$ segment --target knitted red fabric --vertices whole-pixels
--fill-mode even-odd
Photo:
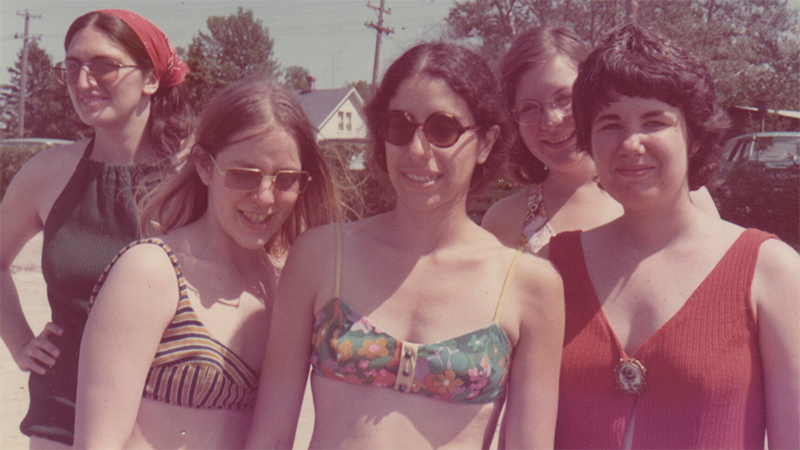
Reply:
[[[565,285],[566,327],[561,371],[559,404],[555,448],[621,448],[625,429],[636,408],[636,418],[632,447],[637,448],[666,448],[675,449],[698,448],[764,448],[765,424],[765,404],[758,334],[750,302],[751,285],[760,244],[772,236],[756,230],[746,230],[735,242],[708,276],[675,315],[630,356],[640,361],[646,369],[646,385],[639,395],[627,393],[616,385],[614,370],[622,355],[621,346],[605,319],[586,267],[579,232],[563,233],[550,241],[550,258],[561,273]]]

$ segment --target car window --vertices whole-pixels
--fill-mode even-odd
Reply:
[[[761,161],[791,161],[800,162],[800,138],[796,137],[779,137],[758,137],[755,142],[754,151],[754,159]]]

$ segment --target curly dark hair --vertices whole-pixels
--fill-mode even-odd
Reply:
[[[562,27],[535,27],[520,34],[511,45],[501,61],[499,70],[501,85],[510,111],[514,106],[519,79],[529,70],[549,63],[559,56],[565,56],[571,59],[576,67],[589,55],[589,48],[574,32]],[[514,141],[509,152],[508,166],[512,176],[518,182],[524,184],[535,184],[544,181],[549,172],[544,163],[534,156],[516,132]]]
[[[188,92],[186,86],[182,83],[176,86],[170,87],[160,86],[156,93],[151,96],[150,113],[147,125],[147,131],[158,156],[163,157],[173,156],[181,150],[181,142],[188,137],[191,118],[191,111],[188,105]],[[69,49],[70,44],[76,33],[86,28],[93,27],[105,34],[128,52],[138,66],[149,70],[154,67],[146,48],[134,31],[121,19],[111,14],[95,11],[80,16],[72,23],[66,35],[64,45],[65,50]]]
[[[424,75],[444,80],[452,90],[464,99],[476,121],[480,133],[495,125],[500,128],[500,133],[486,161],[475,167],[470,184],[470,193],[479,192],[495,179],[502,170],[512,131],[508,112],[498,84],[491,69],[481,57],[469,50],[454,44],[439,42],[422,44],[409,49],[388,68],[376,93],[366,107],[367,125],[371,135],[372,151],[369,157],[370,164],[385,173],[387,170],[385,142],[379,131],[382,118],[387,111],[390,100],[394,97],[401,83],[412,76]]]
[[[721,152],[718,142],[730,123],[726,114],[717,105],[713,79],[705,65],[696,57],[654,31],[631,23],[613,32],[589,56],[579,67],[579,73],[573,89],[573,112],[577,130],[578,148],[591,152],[591,125],[600,110],[621,96],[648,98],[653,98],[679,108],[685,117],[689,139],[688,148],[697,150],[689,154],[688,165],[689,188],[694,191],[711,180],[718,166]]]

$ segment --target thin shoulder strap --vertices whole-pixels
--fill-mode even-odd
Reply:
[[[336,242],[335,276],[334,294],[333,298],[339,298],[340,290],[341,279],[342,253],[342,237],[341,224],[338,222],[334,223],[335,228]]]
[[[519,246],[513,258],[510,266],[505,278],[494,316],[493,321],[496,323],[499,319],[501,311],[508,285],[513,276],[519,259],[525,247],[523,242],[523,244]]]

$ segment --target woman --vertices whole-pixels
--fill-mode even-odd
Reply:
[[[590,231],[562,233],[550,241],[549,256],[564,278],[567,323],[562,364],[556,448],[763,448],[766,427],[770,448],[800,448],[800,335],[797,325],[800,314],[800,255],[770,235],[756,230],[745,230],[697,208],[688,194],[710,180],[720,155],[717,141],[728,122],[716,104],[712,76],[697,58],[649,31],[630,24],[609,36],[581,65],[574,89],[574,105],[579,147],[588,149],[594,157],[603,188],[625,208],[622,217]]]
[[[504,397],[508,399],[508,444],[517,447],[552,446],[556,400],[558,362],[562,337],[562,288],[558,276],[550,264],[534,256],[510,249],[469,219],[466,209],[467,195],[492,179],[501,165],[505,124],[502,104],[492,72],[479,56],[454,44],[423,44],[410,49],[391,65],[366,113],[374,145],[373,163],[386,172],[398,198],[392,211],[355,222],[310,230],[299,239],[289,256],[279,292],[266,352],[256,410],[248,447],[291,448],[311,361],[315,419],[311,448],[473,448],[489,446]]]
[[[263,355],[282,256],[303,229],[339,218],[330,176],[313,137],[312,128],[297,101],[288,92],[270,80],[254,78],[233,83],[216,94],[201,119],[190,156],[173,177],[166,179],[145,198],[140,225],[145,236],[151,223],[159,224],[160,235],[130,244],[111,264],[99,282],[82,343],[78,386],[75,447],[80,448],[242,448],[249,429],[258,381],[258,371]]]
[[[493,233],[509,246],[516,246],[522,238],[530,251],[536,253],[549,242],[551,237],[562,231],[590,229],[613,220],[622,214],[622,207],[598,185],[594,161],[588,154],[577,150],[574,120],[572,114],[572,86],[577,75],[579,65],[589,53],[589,49],[573,32],[564,28],[538,27],[524,32],[514,41],[502,60],[500,68],[502,86],[518,127],[518,139],[511,151],[510,166],[512,176],[518,182],[531,188],[506,197],[494,204],[484,216],[482,226]],[[705,209],[716,214],[716,209],[707,189],[692,198]]]
[[[22,432],[31,437],[31,448],[71,445],[73,439],[74,409],[79,347],[87,316],[87,303],[95,282],[112,257],[126,244],[138,236],[132,188],[142,176],[164,166],[178,152],[181,142],[187,135],[188,110],[184,101],[185,89],[181,84],[188,70],[162,32],[150,22],[135,13],[119,10],[101,10],[77,18],[70,27],[65,40],[66,60],[56,65],[57,78],[66,85],[78,117],[94,129],[94,137],[65,146],[43,151],[26,163],[11,183],[0,207],[0,274],[0,330],[3,340],[21,370],[31,372],[29,387],[31,399],[29,411],[21,425]],[[44,234],[42,267],[53,318],[38,336],[33,333],[23,313],[9,268],[25,243],[42,230]]]

